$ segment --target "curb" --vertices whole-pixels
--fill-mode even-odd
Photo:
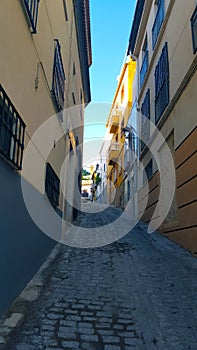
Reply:
[[[8,342],[9,342],[10,338],[15,331],[23,324],[28,312],[31,302],[36,301],[39,297],[41,293],[42,289],[46,283],[47,276],[45,276],[45,272],[53,261],[55,260],[60,251],[62,245],[58,242],[52,250],[45,262],[41,266],[22,292],[15,300],[8,310],[0,319],[0,350],[6,350]]]

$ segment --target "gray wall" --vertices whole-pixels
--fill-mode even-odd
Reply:
[[[9,306],[23,289],[27,283],[33,276],[37,270],[49,254],[56,242],[49,238],[39,230],[30,217],[25,207],[21,191],[20,177],[15,170],[0,157],[0,315],[6,311]]]

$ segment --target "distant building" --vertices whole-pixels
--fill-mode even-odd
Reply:
[[[109,159],[107,158],[108,150],[110,145],[110,141],[112,137],[112,133],[111,135],[108,131],[105,136],[99,152],[100,160],[100,166],[101,178],[100,191],[99,202],[107,204],[109,199],[108,198],[108,188],[107,177],[109,169],[108,165]]]
[[[120,74],[118,78],[118,84],[108,119],[106,124],[108,131],[112,136],[108,150],[106,155],[107,161],[107,182],[108,198],[108,202],[113,204],[119,207],[124,208],[124,181],[126,176],[125,165],[124,167],[125,157],[125,153],[127,152],[126,145],[125,127],[127,126],[128,121],[132,106],[132,93],[133,81],[135,74],[136,68],[136,64],[134,60],[128,55],[122,67]]]
[[[4,311],[22,289],[48,255],[55,242],[44,234],[35,224],[29,215],[24,203],[21,188],[21,172],[24,168],[24,154],[28,144],[31,144],[34,156],[25,174],[25,181],[34,194],[38,195],[43,205],[48,205],[48,199],[58,215],[71,222],[77,215],[76,205],[80,198],[80,178],[79,173],[82,166],[82,151],[84,115],[84,109],[91,99],[90,93],[89,70],[92,61],[91,48],[89,5],[89,0],[49,0],[45,1],[33,0],[11,1],[3,0],[1,4],[0,19],[0,44],[1,48],[0,65],[0,180],[1,186],[0,237],[0,255],[2,260],[0,273],[1,281],[1,288],[0,313]],[[32,137],[37,129],[51,117],[56,114],[53,127],[37,145]],[[63,179],[66,195],[70,198],[70,203],[64,199],[60,185],[60,171],[65,158],[67,158]],[[75,118],[68,114],[64,119],[64,108],[76,108]],[[48,156],[40,149],[40,144],[50,144],[51,151]],[[42,166],[44,170],[43,176],[39,176],[38,170]],[[55,139],[58,132],[64,136],[59,140]]]

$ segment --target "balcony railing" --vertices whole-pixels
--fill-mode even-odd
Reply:
[[[111,133],[115,133],[117,130],[119,126],[119,121],[121,114],[122,113],[118,110],[113,110],[112,113],[109,123],[109,132]]]
[[[115,133],[117,131],[119,124],[119,116],[115,115],[112,115],[111,119],[110,120],[110,127],[109,132],[111,133]]]
[[[114,167],[112,165],[108,165],[107,168],[107,177],[109,177],[112,169]]]
[[[142,86],[144,81],[148,68],[148,60],[149,62],[148,55],[148,49],[145,53],[143,60],[141,69],[140,74],[140,89]]]
[[[154,50],[159,33],[160,29],[164,19],[164,0],[160,0],[159,3],[157,12],[153,26],[152,31],[152,44]]]
[[[114,165],[112,164],[116,163],[119,152],[119,144],[117,143],[112,143],[110,146],[108,154],[109,161],[109,165]]]

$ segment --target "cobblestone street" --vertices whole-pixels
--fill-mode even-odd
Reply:
[[[91,249],[81,248],[74,248],[62,245],[60,252],[55,260],[46,271],[47,281],[38,300],[33,302],[26,321],[12,338],[11,342],[8,347],[9,350],[37,350],[41,349],[54,350],[66,349],[95,350],[150,350],[154,349],[165,350],[196,350],[197,328],[197,260],[184,250],[156,233],[148,234],[138,224],[132,231],[118,241],[106,246]],[[77,220],[78,224],[90,226],[103,225],[121,214],[120,210],[110,207],[102,214],[81,214]]]

